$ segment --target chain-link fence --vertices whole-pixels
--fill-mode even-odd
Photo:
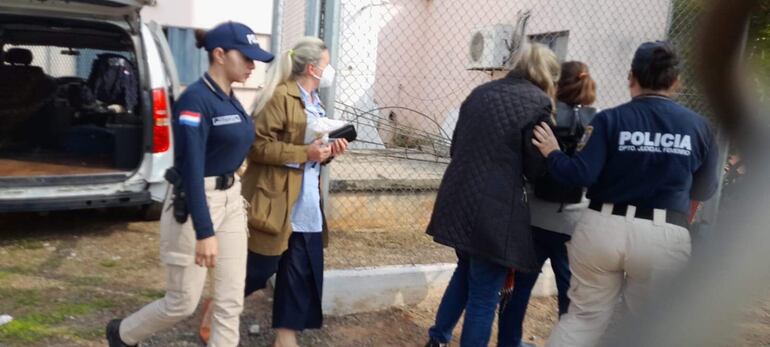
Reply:
[[[334,108],[333,117],[350,121],[358,128],[359,136],[350,153],[331,165],[328,219],[332,228],[352,230],[378,228],[423,230],[430,215],[435,194],[448,161],[448,150],[461,103],[474,87],[505,75],[504,65],[510,55],[509,44],[518,14],[529,10],[530,16],[526,30],[530,40],[548,45],[561,61],[578,60],[587,63],[598,87],[596,107],[604,109],[629,100],[627,76],[634,51],[641,42],[671,38],[677,44],[685,63],[683,102],[698,111],[705,112],[705,105],[697,90],[690,88],[691,37],[696,25],[699,0],[679,0],[613,1],[609,0],[533,1],[486,0],[472,1],[401,0],[322,0],[281,0],[282,18],[325,18],[321,32],[336,57],[333,62],[338,71],[333,100],[327,101],[327,108]],[[284,44],[298,34],[295,28],[305,23],[283,21],[283,31],[276,33]],[[305,6],[305,13],[292,13]]]
[[[280,31],[280,35],[273,36],[277,39],[277,49],[279,53],[289,49],[295,44],[297,40],[304,36],[306,32],[306,19],[308,16],[308,8],[306,0],[299,1],[297,0],[279,0],[274,2],[278,9],[273,13],[279,17],[273,19],[279,23],[277,27]]]
[[[703,10],[703,5],[702,1],[687,0],[672,0],[672,22],[668,31],[670,40],[675,44],[684,60],[689,62],[693,60],[695,53],[693,48],[697,41],[692,38],[693,29],[697,27],[699,19]],[[697,87],[698,83],[694,64],[684,64],[681,72],[682,88],[679,94],[680,101],[689,107],[704,114],[707,112],[705,101]]]

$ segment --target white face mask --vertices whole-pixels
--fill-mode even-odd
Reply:
[[[323,71],[320,77],[319,77],[314,74],[310,74],[315,78],[320,80],[319,85],[320,88],[324,88],[331,87],[333,83],[335,76],[336,71],[334,69],[331,65],[327,65]]]

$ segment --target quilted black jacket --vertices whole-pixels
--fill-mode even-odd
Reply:
[[[524,185],[525,176],[531,181],[545,170],[545,160],[531,142],[533,125],[550,118],[552,106],[551,101],[545,93],[533,84],[513,73],[503,79],[487,83],[476,88],[462,104],[450,148],[451,161],[443,177],[427,232],[435,241],[471,255],[505,266],[527,271],[538,271],[530,228],[530,217]]]

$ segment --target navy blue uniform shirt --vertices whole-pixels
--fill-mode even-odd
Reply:
[[[547,159],[548,169],[553,177],[565,184],[588,187],[587,198],[607,203],[628,203],[636,206],[671,210],[688,213],[690,200],[705,201],[715,193],[717,186],[717,173],[718,149],[712,130],[705,118],[667,98],[659,96],[640,96],[627,103],[600,113],[595,116],[586,132],[587,141],[583,149],[571,158],[560,151],[554,151]]]
[[[206,200],[204,185],[204,177],[216,176],[232,173],[239,168],[255,138],[254,123],[235,96],[225,94],[207,73],[202,78],[189,86],[173,106],[173,118],[175,165],[181,173],[186,200],[198,241],[214,235],[213,226]]]

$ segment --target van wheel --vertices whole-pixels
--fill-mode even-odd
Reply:
[[[163,206],[163,204],[159,202],[152,202],[152,203],[141,206],[139,217],[146,221],[155,221],[160,220]]]

